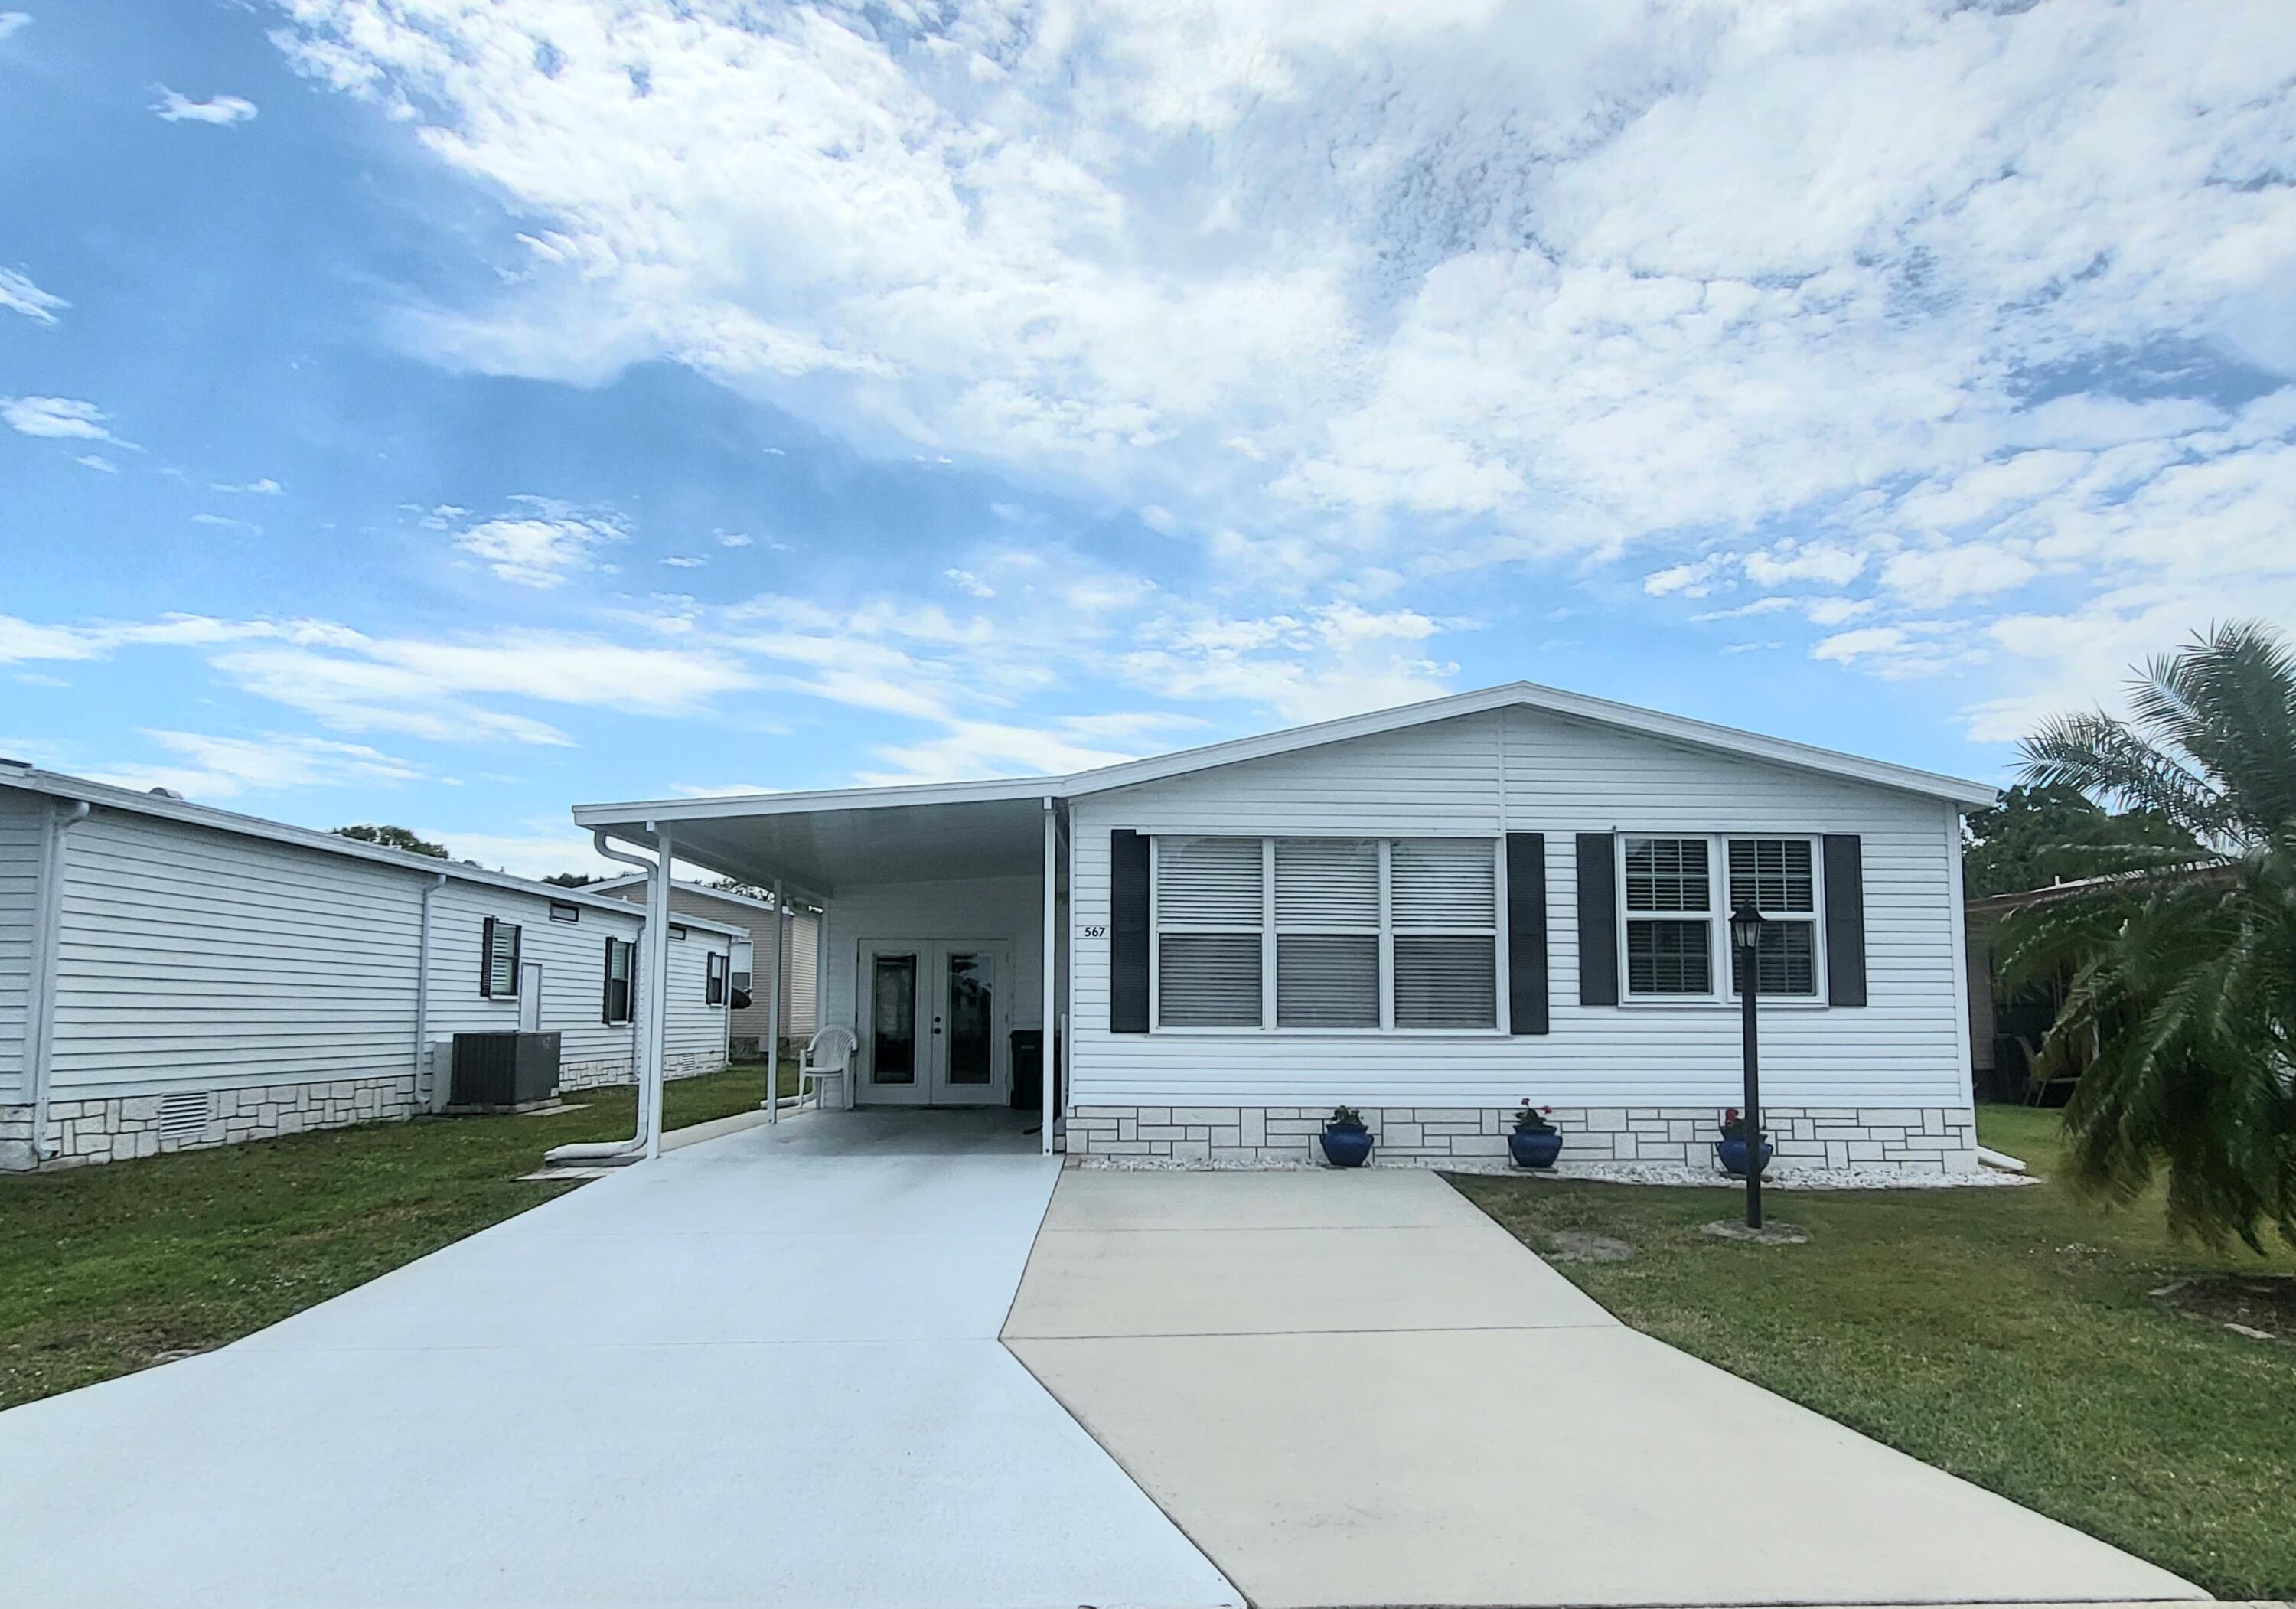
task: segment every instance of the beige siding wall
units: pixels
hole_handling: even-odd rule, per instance
[[[1546,833],[1552,1031],[1547,1036],[1169,1032],[1119,1036],[1108,1032],[1108,942],[1076,937],[1074,990],[1077,1105],[1508,1106],[1525,1096],[1568,1108],[1728,1104],[1740,1085],[1737,1008],[1727,1003],[1582,1006],[1578,1004],[1574,834],[1579,831],[1852,833],[1862,835],[1870,1006],[1861,1008],[1775,1004],[1766,1015],[1764,1093],[1782,1104],[1955,1108],[1969,1103],[1964,989],[1956,946],[1957,817],[1949,804],[1519,709],[1469,717],[1082,799],[1074,805],[1075,932],[1108,923],[1110,831],[1119,827],[1161,833],[1347,833],[1371,835]]]

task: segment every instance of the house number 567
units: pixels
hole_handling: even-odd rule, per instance
[[[1081,936],[1087,940],[1098,940],[1106,937],[1107,930],[1106,925],[1097,924],[1087,924],[1081,927]]]

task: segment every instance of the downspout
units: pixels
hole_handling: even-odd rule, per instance
[[[414,1074],[419,1108],[434,1112],[442,1111],[447,1103],[438,1067],[430,1055],[428,1030],[432,926],[432,897],[448,882],[447,873],[433,874],[432,881],[422,888],[420,902]]]
[[[28,1003],[27,1074],[31,1113],[30,1146],[35,1165],[58,1153],[50,1141],[48,1120],[56,988],[59,966],[67,833],[90,816],[91,805],[81,800],[52,817],[43,845],[40,891],[34,935],[32,997]]]
[[[579,1143],[559,1146],[545,1153],[545,1163],[620,1163],[639,1161],[648,1153],[652,1112],[644,1063],[646,1038],[641,1021],[642,1013],[667,1007],[666,989],[633,965],[631,984],[636,1007],[632,1012],[633,1069],[637,1094],[636,1131],[628,1141]],[[653,887],[660,870],[655,861],[611,845],[603,828],[593,828],[594,849],[601,857],[640,868],[646,874],[648,921],[653,907]]]

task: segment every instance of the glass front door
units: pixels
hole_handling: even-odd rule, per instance
[[[1001,1042],[997,947],[984,944],[946,942],[864,946],[861,979],[867,1005],[864,1075],[857,1093],[863,1103],[946,1105],[995,1104],[1004,1098],[1008,1076]]]

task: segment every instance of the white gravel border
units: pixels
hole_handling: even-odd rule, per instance
[[[1564,1162],[1553,1170],[1522,1170],[1502,1159],[1450,1159],[1433,1163],[1418,1160],[1382,1161],[1375,1157],[1367,1166],[1386,1169],[1423,1168],[1459,1174],[1508,1175],[1552,1182],[1586,1181],[1677,1187],[1736,1187],[1741,1182],[1715,1165],[1700,1167],[1671,1162]],[[1767,1189],[1833,1191],[1927,1189],[2028,1186],[2041,1182],[2036,1178],[1983,1168],[1972,1172],[1947,1172],[1873,1167],[1785,1169],[1774,1164],[1763,1181]],[[1070,1166],[1115,1170],[1251,1171],[1336,1170],[1321,1162],[1177,1159],[1166,1157],[1087,1156],[1070,1159]]]

